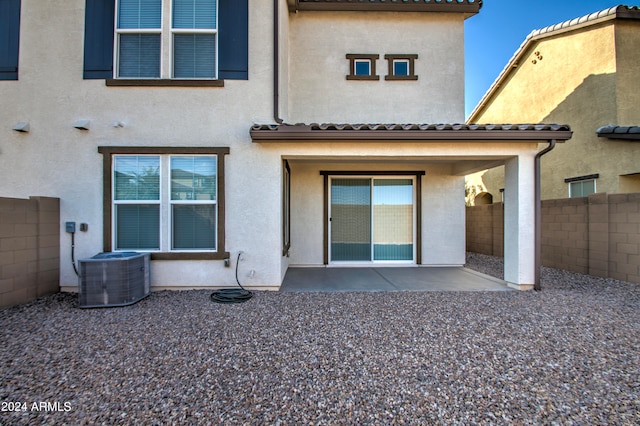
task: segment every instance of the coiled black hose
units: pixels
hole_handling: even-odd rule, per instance
[[[242,252],[239,252],[236,263],[235,276],[237,284],[241,288],[223,289],[217,290],[213,292],[210,296],[210,298],[213,302],[229,304],[230,303],[242,303],[252,298],[253,294],[252,292],[247,290],[242,287],[238,278],[238,269],[240,258]]]

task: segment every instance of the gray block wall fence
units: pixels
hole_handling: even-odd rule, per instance
[[[640,283],[640,193],[628,194],[611,194],[599,193],[583,198],[548,200],[542,200],[542,265],[592,275]],[[32,197],[28,199],[0,198],[0,308],[26,303],[39,297],[59,291],[60,237],[60,199],[48,197]],[[468,251],[497,256],[504,256],[504,208],[502,203],[467,208],[466,234]]]
[[[582,198],[543,200],[541,205],[542,239],[541,253],[543,266],[567,270],[590,275],[640,283],[640,193],[626,194],[614,194],[598,193]],[[504,209],[502,202],[489,205],[466,207],[466,246],[468,251],[497,256],[503,256]]]
[[[0,309],[32,301],[39,297],[59,292],[60,256],[60,202],[59,198],[41,197],[31,197],[27,199],[5,198],[0,197]]]

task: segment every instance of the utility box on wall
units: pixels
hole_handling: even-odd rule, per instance
[[[149,295],[150,289],[149,271],[150,257],[149,253],[125,252],[111,252],[107,253],[100,253],[90,258],[79,260],[79,307],[83,308],[124,306],[134,304]]]

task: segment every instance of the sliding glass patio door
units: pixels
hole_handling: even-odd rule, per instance
[[[331,179],[329,223],[330,233],[330,259],[331,263],[344,262],[350,263],[369,262],[413,262],[415,257],[414,243],[415,215],[414,179],[390,177],[335,177]]]

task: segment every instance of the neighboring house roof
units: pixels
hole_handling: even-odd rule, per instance
[[[251,139],[255,142],[274,142],[292,140],[300,141],[309,140],[355,141],[360,140],[371,141],[382,140],[441,141],[505,140],[514,141],[528,141],[535,140],[542,141],[554,139],[558,142],[563,142],[571,138],[572,134],[569,125],[547,124],[487,124],[483,125],[467,124],[342,124],[330,123],[320,124],[255,124],[250,130]]]
[[[636,141],[640,141],[640,126],[628,126],[609,125],[598,128],[596,132],[598,137],[601,137],[611,139],[619,139]]]
[[[413,11],[436,12],[457,12],[474,14],[478,13],[482,5],[482,0],[288,0],[289,7],[290,11],[397,11]]]
[[[471,113],[466,122],[474,122],[487,103],[497,92],[509,76],[513,70],[517,69],[518,65],[522,60],[524,55],[534,43],[538,40],[567,32],[594,25],[607,21],[615,19],[629,19],[640,20],[640,8],[636,6],[631,7],[623,5],[613,7],[554,25],[532,31],[514,54],[495,81],[482,98]]]

